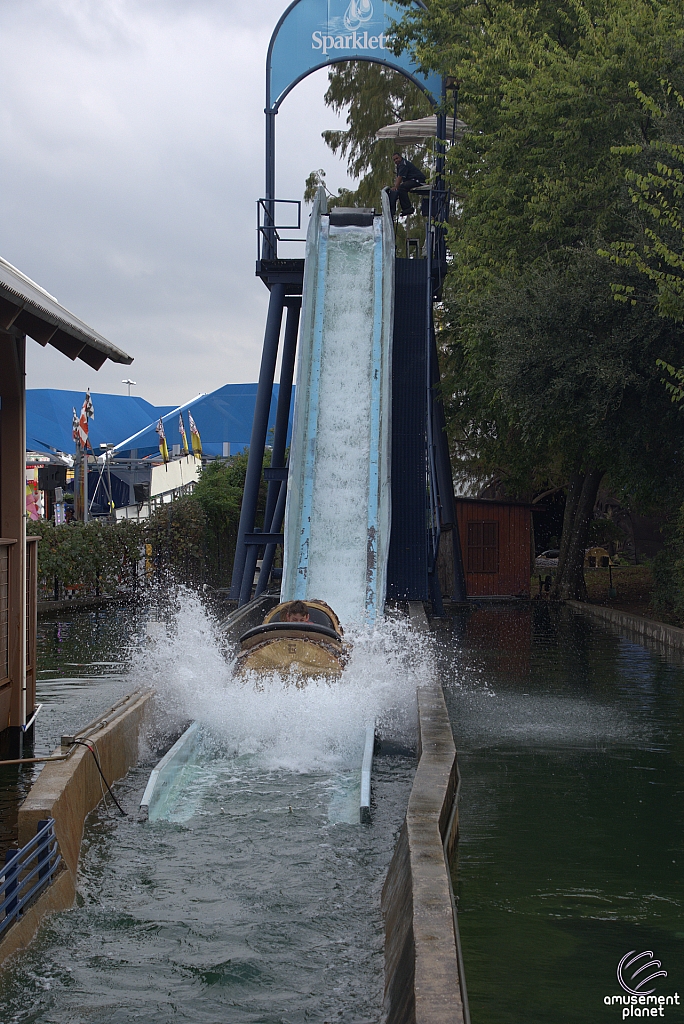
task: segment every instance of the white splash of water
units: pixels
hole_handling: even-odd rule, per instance
[[[346,634],[353,646],[350,660],[340,679],[284,679],[277,675],[236,674],[226,650],[226,640],[195,595],[188,591],[179,592],[177,604],[183,609],[167,623],[167,635],[136,652],[132,671],[139,685],[153,686],[169,715],[199,721],[226,753],[257,756],[263,765],[298,772],[357,763],[366,725],[374,719],[382,736],[410,744],[415,742],[416,714],[416,687],[428,683],[432,672],[432,661],[426,641],[412,631],[406,620],[386,620],[373,629],[362,629]]]

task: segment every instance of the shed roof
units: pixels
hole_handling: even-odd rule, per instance
[[[131,364],[133,358],[112,344],[61,305],[58,300],[0,256],[0,329],[7,330],[14,327],[31,337],[42,346],[49,344],[73,360],[79,358],[97,371],[108,358],[116,363]]]

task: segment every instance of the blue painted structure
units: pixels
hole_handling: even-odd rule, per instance
[[[452,478],[442,404],[438,394],[439,374],[432,309],[434,300],[439,300],[447,265],[444,226],[449,218],[450,196],[443,181],[446,140],[446,103],[448,87],[454,89],[454,119],[457,112],[458,90],[445,79],[421,76],[408,54],[390,55],[383,41],[406,10],[390,0],[293,0],[278,22],[269,45],[266,70],[266,158],[265,197],[257,202],[257,274],[271,291],[247,471],[230,594],[241,605],[249,601],[259,548],[265,552],[256,590],[258,596],[268,585],[274,548],[285,541],[281,530],[288,488],[287,474],[279,465],[269,474],[269,502],[274,489],[274,515],[266,517],[263,534],[255,530],[256,508],[263,456],[264,412],[274,388],[274,375],[284,308],[289,305],[288,322],[303,288],[304,261],[278,258],[279,231],[301,226],[301,202],[275,199],[275,117],[284,98],[296,84],[319,67],[354,59],[388,65],[418,84],[438,108],[436,180],[420,204],[430,241],[416,271],[417,290],[411,303],[416,321],[412,351],[407,348],[405,373],[413,385],[405,396],[418,418],[414,440],[417,473],[413,473],[410,494],[404,494],[399,482],[392,480],[392,508],[400,517],[407,503],[415,513],[415,529],[404,546],[395,543],[389,559],[387,592],[409,600],[423,600],[429,592],[436,615],[443,614],[437,567],[440,536],[443,529],[453,529],[455,535],[453,599],[463,601],[466,595],[454,503]],[[280,202],[298,207],[297,224],[277,225],[276,208]],[[412,572],[413,548],[420,550],[416,573]],[[410,7],[426,8],[422,0],[411,0]],[[394,406],[394,418],[401,399]]]
[[[72,409],[79,413],[84,399],[84,392],[52,389],[27,389],[26,394],[26,448],[32,451],[49,452],[52,448],[67,453],[73,453],[75,445],[72,435]],[[90,421],[89,432],[93,447],[96,451],[100,443],[116,444],[135,431],[144,428],[170,410],[170,406],[157,407],[137,396],[127,396],[93,393],[92,398],[96,417]]]
[[[270,40],[266,64],[266,140],[265,197],[262,204],[265,214],[263,257],[267,260],[277,259],[276,195],[275,186],[275,119],[282,102],[296,84],[318,69],[337,63],[356,60],[382,64],[396,70],[419,86],[436,107],[445,97],[444,80],[434,72],[423,74],[408,52],[394,54],[391,49],[392,26],[406,14],[406,7],[391,0],[293,0],[279,20]],[[445,139],[446,120],[442,115],[439,139]],[[424,8],[423,0],[411,0],[409,7]]]
[[[36,836],[20,849],[11,849],[6,851],[4,868],[0,878],[0,936],[14,920],[20,918],[27,907],[53,880],[61,861],[54,826],[54,818],[38,821]]]
[[[353,59],[384,64],[399,71],[418,85],[437,103],[441,94],[441,77],[434,72],[423,75],[409,53],[394,54],[390,48],[392,24],[401,20],[407,9],[390,0],[294,0],[280,18],[270,42],[267,59],[267,110],[276,110],[295,85],[313,71],[332,64]]]
[[[92,393],[95,417],[89,424],[91,443],[96,453],[100,443],[115,444],[117,458],[130,458],[136,450],[139,458],[158,453],[157,421],[162,416],[169,447],[181,443],[177,406],[155,406],[139,397]],[[230,454],[237,454],[249,445],[257,395],[257,383],[227,384],[211,393],[199,396],[179,408],[191,411],[200,432],[204,452],[209,455],[223,455],[223,443],[230,443]],[[80,410],[84,397],[83,392],[48,389],[33,389],[26,392],[27,416],[26,431],[28,451],[49,452],[55,449],[67,453],[74,453],[74,442],[72,436],[72,409]],[[278,390],[277,384],[267,410],[266,439],[268,443],[268,432],[275,428]],[[290,396],[288,392],[287,408],[279,414],[284,417],[283,454],[291,432]],[[189,421],[185,414],[185,426],[189,441]],[[294,361],[294,347],[290,357]]]
[[[320,594],[335,594],[335,610],[343,622],[376,621],[384,607],[390,523],[391,364],[394,267],[394,232],[387,195],[382,196],[382,217],[370,209],[328,209],[324,190],[319,188],[308,228],[294,428],[290,459],[281,600],[313,599]]]
[[[230,444],[230,455],[237,454],[250,444],[251,433],[257,404],[257,385],[253,383],[241,384],[228,384],[208,394],[199,396],[188,402],[165,413],[162,417],[169,451],[174,444],[181,444],[179,425],[179,414],[183,411],[188,443],[190,439],[187,411],[191,412],[200,433],[203,453],[213,456],[222,456],[224,443]],[[132,451],[137,451],[139,458],[158,452],[157,418],[132,435],[130,430],[117,446],[116,457],[131,457]],[[278,390],[277,384],[264,410],[267,414],[264,442],[269,443],[268,433],[275,428]],[[287,423],[286,443],[290,440],[291,416]]]

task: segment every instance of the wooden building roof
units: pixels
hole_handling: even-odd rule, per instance
[[[27,335],[43,346],[49,344],[73,360],[79,358],[97,371],[107,359],[120,364],[131,364],[133,358],[115,346],[62,306],[59,301],[0,256],[0,330],[8,331],[13,329]]]

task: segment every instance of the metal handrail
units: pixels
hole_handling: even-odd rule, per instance
[[[25,907],[43,891],[52,882],[62,859],[59,853],[53,818],[38,821],[37,833],[22,849],[6,851],[4,869],[0,877],[0,914],[4,913],[4,919],[0,921],[0,935],[13,921],[21,916]]]
[[[261,260],[263,256],[263,248],[270,250],[270,258],[277,258],[277,242],[305,242],[307,238],[284,238],[278,233],[282,231],[301,230],[301,208],[302,204],[300,200],[278,199],[262,199],[257,200],[257,260]],[[297,224],[276,224],[275,207],[280,205],[297,206]]]

